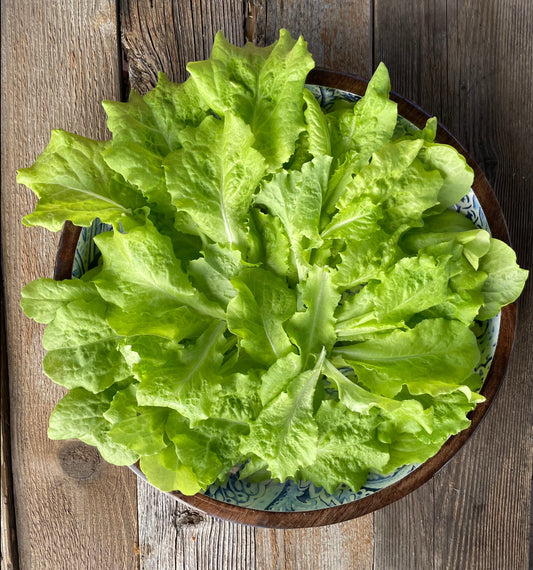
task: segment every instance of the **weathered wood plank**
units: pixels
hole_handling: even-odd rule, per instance
[[[29,321],[18,308],[22,285],[39,276],[52,276],[55,253],[59,236],[35,229],[22,228],[21,217],[33,209],[35,198],[28,189],[15,185],[16,168],[30,165],[48,142],[51,128],[62,128],[96,138],[107,137],[104,114],[99,102],[104,98],[119,98],[120,92],[115,3],[105,0],[96,0],[81,3],[71,0],[53,3],[40,0],[21,2],[6,0],[2,7],[2,237],[7,319],[7,336],[11,398],[11,435],[15,506],[21,568],[57,569],[64,568],[132,568],[136,565],[134,547],[137,540],[136,491],[134,478],[128,471],[107,465],[92,448],[76,442],[53,442],[47,439],[46,431],[50,412],[64,392],[42,375],[41,364],[44,353],[41,345],[42,327]]]
[[[314,58],[317,66],[329,69],[368,77],[371,71],[372,39],[372,31],[371,4],[370,0],[352,0],[340,2],[325,2],[317,0],[291,0],[287,1],[277,0],[249,0],[247,4],[247,16],[246,25],[247,37],[259,45],[268,45],[277,39],[280,28],[287,28],[294,37],[303,35]]]
[[[277,39],[280,28],[287,28],[293,36],[304,35],[317,66],[368,77],[371,71],[371,3],[367,0],[353,0],[341,3],[319,2],[309,0],[302,2],[286,2],[266,0],[250,0],[247,8],[246,33],[248,39],[260,45],[267,45]],[[329,527],[290,531],[256,529],[256,548],[259,569],[294,569],[329,568],[333,569],[372,568],[372,515],[357,520]]]
[[[191,3],[142,0],[138,2],[123,1],[121,5],[121,31],[122,45],[128,66],[130,87],[143,94],[157,83],[157,71],[164,71],[173,81],[183,81],[187,78],[186,65],[189,61],[205,59],[209,56],[216,31],[222,30],[229,41],[237,45],[244,44],[244,22],[243,3],[239,0],[228,0],[217,2],[206,0]],[[205,568],[255,568],[255,547],[253,529],[201,515],[183,506],[174,499],[158,491],[143,481],[138,483],[140,565],[142,569]]]
[[[522,266],[531,267],[533,263],[532,203],[530,197],[533,167],[533,158],[523,150],[529,147],[531,130],[523,127],[533,122],[533,106],[529,94],[533,86],[531,75],[524,72],[523,62],[533,59],[532,4],[526,0],[508,3],[466,1],[459,3],[443,0],[437,2],[406,0],[393,3],[376,0],[375,17],[375,61],[384,60],[391,73],[393,89],[438,116],[469,150],[484,170],[494,188],[508,222],[512,241]],[[533,339],[533,297],[531,281],[520,301],[515,348],[507,378],[493,407],[477,433],[459,454],[431,483],[375,516],[375,567],[391,569],[503,568],[524,569],[528,567],[529,515],[532,455],[531,440],[531,401],[533,362],[530,349]]]
[[[374,514],[374,570],[392,570],[409,568],[409,570],[425,570],[433,568],[433,556],[434,540],[440,540],[438,533],[435,539],[434,506],[434,487],[432,479],[419,489],[397,502]],[[400,533],[402,539],[397,539]]]
[[[139,509],[139,546],[141,566],[144,570],[188,570],[192,568],[204,569],[251,570],[257,568],[253,527],[219,520],[184,506],[176,500],[159,491],[140,479],[138,485]]]
[[[342,570],[347,569],[372,570],[373,550],[372,525],[372,514],[349,522],[318,528],[295,530],[277,530],[255,529],[256,544],[257,570]]]
[[[0,438],[0,468],[1,490],[1,533],[0,566],[1,570],[18,570],[19,566],[18,559],[18,550],[16,532],[16,524],[14,506],[11,449],[11,437],[8,370],[7,363],[7,352],[5,322],[5,305],[3,294],[0,300],[0,400],[1,412],[0,421],[1,425]],[[3,269],[0,265],[0,281],[3,285]]]
[[[184,81],[188,75],[186,68],[187,62],[205,59],[209,56],[216,32],[222,30],[228,40],[237,45],[244,44],[244,17],[242,0],[225,0],[221,2],[206,0],[194,2],[169,2],[165,0],[142,0],[133,2],[121,0],[121,33],[123,53],[129,69],[129,81],[132,88],[143,94],[157,83],[157,71],[164,71],[172,81]]]

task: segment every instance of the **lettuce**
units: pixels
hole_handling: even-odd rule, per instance
[[[359,102],[334,105],[327,114],[303,85],[313,62],[305,43],[282,30],[278,42],[266,48],[232,46],[218,33],[209,60],[189,64],[190,78],[179,86],[160,73],[158,86],[143,97],[132,91],[128,103],[104,102],[113,139],[102,143],[57,130],[33,166],[19,170],[18,181],[32,189],[40,200],[22,223],[58,231],[66,220],[87,227],[97,218],[114,228],[94,238],[102,255],[98,266],[81,277],[59,282],[42,278],[28,284],[22,292],[22,308],[29,317],[46,325],[44,371],[55,382],[70,389],[52,413],[48,434],[52,439],[77,438],[98,448],[106,460],[121,466],[138,461],[148,480],[163,490],[193,494],[225,479],[236,465],[246,464],[242,474],[256,479],[308,479],[332,492],[343,483],[358,491],[370,472],[387,473],[406,463],[422,462],[436,453],[446,439],[469,425],[467,414],[481,399],[479,378],[473,374],[480,355],[473,329],[474,320],[488,320],[520,295],[528,273],[517,266],[514,251],[448,208],[468,192],[474,173],[454,148],[435,143],[436,121],[430,120],[423,131],[402,127],[391,99],[388,71],[381,63]]]

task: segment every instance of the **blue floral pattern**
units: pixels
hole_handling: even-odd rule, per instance
[[[91,269],[97,266],[101,257],[101,253],[93,239],[97,235],[106,231],[110,231],[113,229],[111,225],[105,224],[98,219],[89,227],[82,228],[75,253],[72,272],[73,277],[79,277]]]
[[[364,486],[356,493],[344,485],[331,494],[307,481],[288,481],[281,483],[274,481],[253,482],[239,479],[239,468],[234,469],[225,484],[210,485],[204,495],[229,504],[260,510],[282,512],[311,511],[345,504],[365,497],[393,484],[413,472],[420,465],[405,465],[389,475],[370,474]],[[73,268],[73,276],[78,277],[99,263],[100,253],[93,240],[94,236],[104,231],[111,230],[111,227],[96,220],[90,228],[83,228],[77,246]],[[500,314],[489,321],[475,324],[475,330],[482,357],[481,362],[475,371],[483,380],[487,377],[497,344],[500,324]],[[484,213],[472,189],[454,208],[471,220],[479,228],[489,231],[489,227]],[[361,97],[347,92],[319,86],[307,85],[324,109],[329,110],[337,99],[341,99],[354,102]],[[417,130],[415,126],[400,116],[399,120],[406,131]]]

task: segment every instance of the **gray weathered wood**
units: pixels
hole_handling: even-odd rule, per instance
[[[372,35],[371,0],[352,0],[340,2],[325,2],[317,0],[292,1],[270,0],[248,0],[247,5],[247,16],[246,25],[247,37],[259,45],[268,45],[278,38],[280,28],[287,28],[294,37],[303,35],[314,58],[317,66],[344,72],[368,77],[371,71]]]
[[[257,570],[349,570],[353,569],[364,570],[372,569],[373,546],[372,529],[372,514],[349,522],[318,528],[294,530],[278,530],[256,529],[256,546]]]
[[[533,62],[531,3],[525,0],[509,3],[467,1],[460,3],[442,0],[436,2],[405,0],[393,3],[377,0],[375,12],[375,57],[388,65],[394,90],[410,98],[427,110],[437,115],[471,152],[493,184],[507,219],[512,240],[522,266],[532,267],[533,249],[531,188],[533,165],[531,154],[523,151],[530,146],[533,107],[530,95],[533,85],[531,74],[525,72],[524,62]],[[531,281],[519,303],[519,320],[514,352],[506,381],[492,409],[476,434],[458,455],[435,479],[409,497],[375,515],[375,567],[391,569],[460,568],[478,569],[527,568],[532,450],[530,437],[531,419],[533,312]]]
[[[42,328],[22,315],[19,305],[21,287],[35,277],[52,275],[58,236],[42,230],[22,228],[21,217],[32,210],[35,200],[31,192],[15,182],[16,169],[31,164],[48,142],[51,128],[63,128],[80,134],[99,138],[107,136],[101,99],[119,97],[119,69],[115,4],[104,0],[79,3],[73,0],[59,2],[6,0],[2,6],[2,252],[4,264],[11,406],[11,435],[16,523],[21,568],[57,569],[68,568],[131,568],[135,566],[134,545],[137,539],[136,498],[134,479],[128,471],[107,465],[87,446],[71,442],[51,442],[46,433],[50,412],[64,392],[41,373],[41,363],[44,352],[41,345]]]
[[[7,369],[7,353],[5,323],[5,308],[3,295],[0,299],[0,402],[1,409],[0,430],[0,461],[1,501],[0,507],[2,532],[0,537],[1,543],[0,554],[1,552],[0,566],[2,570],[18,570],[19,566],[18,559],[18,550],[16,532],[16,523],[14,507],[11,449],[11,436],[9,394],[9,383]],[[0,266],[0,278],[3,284],[3,268]]]
[[[140,567],[145,570],[187,570],[191,568],[208,569],[240,570],[257,568],[253,527],[219,520],[184,506],[173,498],[160,492],[143,480],[138,481],[139,511],[139,535]]]

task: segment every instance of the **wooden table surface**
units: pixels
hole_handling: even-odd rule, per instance
[[[164,70],[174,81],[186,78],[186,62],[208,57],[216,30],[222,29],[228,39],[241,46],[247,38],[262,46],[275,40],[281,26],[305,37],[318,66],[369,77],[380,60],[390,69],[393,88],[441,119],[478,161],[494,188],[508,222],[511,239],[522,267],[533,267],[533,2],[529,0],[137,0],[2,0],[2,85],[1,94],[2,142],[2,266],[4,286],[2,364],[2,568],[43,569],[209,569],[469,569],[519,570],[529,568],[532,456],[533,321],[532,278],[520,300],[517,336],[507,378],[488,416],[468,444],[434,479],[407,497],[375,514],[337,525],[300,531],[258,529],[220,521],[187,509],[134,477],[128,469],[108,465],[89,447],[73,442],[51,442],[45,436],[49,414],[63,392],[41,373],[43,327],[27,320],[19,308],[21,286],[39,276],[51,276],[59,236],[42,230],[23,228],[20,219],[32,210],[35,199],[29,190],[15,183],[16,168],[30,165],[47,144],[52,128],[61,128],[95,138],[108,138],[101,99],[124,99],[131,87],[143,93],[155,84],[157,71]]]

